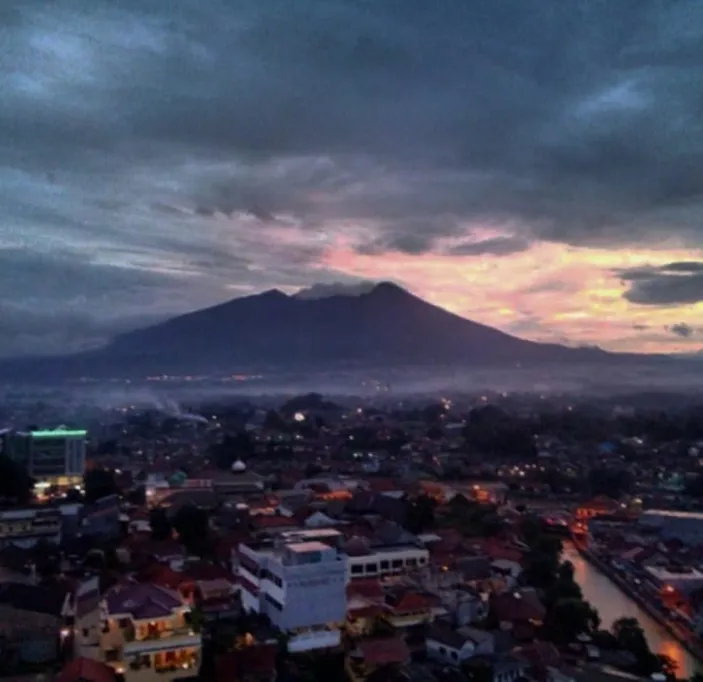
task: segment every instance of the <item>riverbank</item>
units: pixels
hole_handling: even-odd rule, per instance
[[[642,595],[611,566],[583,545],[577,542],[573,542],[573,546],[581,556],[643,610],[658,624],[663,628],[692,656],[699,662],[703,664],[703,646],[697,641],[692,640],[693,635],[684,628],[667,618],[665,614]]]

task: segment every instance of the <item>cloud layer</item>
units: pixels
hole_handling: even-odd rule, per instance
[[[0,9],[0,41],[7,54],[0,77],[0,307],[3,317],[0,353],[74,347],[97,343],[117,329],[271,287],[291,290],[314,283],[352,283],[397,269],[394,279],[458,312],[533,338],[553,338],[645,350],[690,348],[696,337],[665,330],[703,312],[703,119],[700,115],[700,75],[703,64],[703,5],[695,0],[543,1],[535,5],[520,0],[428,3],[417,0],[382,0],[373,4],[346,0],[210,0],[146,3],[136,0],[5,1]]]

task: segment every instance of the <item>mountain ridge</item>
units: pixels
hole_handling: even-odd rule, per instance
[[[18,364],[49,375],[98,376],[204,373],[301,368],[312,371],[349,367],[475,366],[537,364],[555,362],[624,361],[630,358],[646,359],[660,357],[610,353],[597,348],[575,348],[557,344],[525,340],[486,325],[469,320],[426,301],[391,282],[380,282],[365,292],[310,298],[288,295],[276,289],[236,299],[174,317],[160,323],[121,334],[102,348],[59,358],[36,358]],[[0,363],[0,373],[7,374],[7,363]]]

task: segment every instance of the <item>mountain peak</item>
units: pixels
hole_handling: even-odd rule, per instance
[[[375,285],[370,293],[378,295],[379,294],[388,295],[386,294],[395,295],[400,294],[409,295],[408,291],[396,283],[389,281],[382,281]]]
[[[377,285],[375,282],[367,281],[348,283],[339,282],[331,283],[323,283],[313,284],[310,288],[301,289],[292,297],[301,300],[315,300],[340,296],[360,296],[369,293],[375,289]]]
[[[287,294],[276,288],[272,288],[274,289],[267,290],[258,295],[259,298],[270,299],[280,299],[289,298]]]

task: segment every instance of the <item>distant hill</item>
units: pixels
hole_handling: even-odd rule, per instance
[[[627,357],[608,353],[596,348],[577,348],[527,341],[463,318],[422,300],[395,284],[382,283],[354,295],[332,295],[325,297],[289,296],[277,290],[232,300],[226,303],[173,318],[165,322],[120,335],[104,348],[63,358],[34,359],[30,362],[33,373],[111,376],[134,374],[230,372],[273,369],[319,369],[387,367],[422,365],[480,366],[492,364],[605,361]],[[15,374],[28,366],[27,361],[13,363]]]

